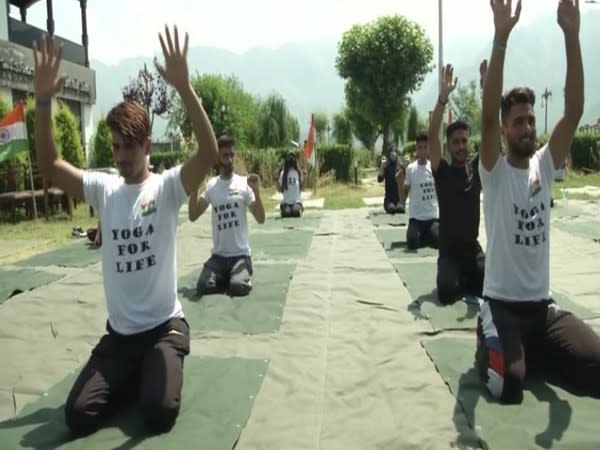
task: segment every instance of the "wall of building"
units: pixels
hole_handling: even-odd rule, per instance
[[[8,19],[9,15],[8,0],[0,0],[0,39],[4,40],[8,40],[9,33],[8,32]]]

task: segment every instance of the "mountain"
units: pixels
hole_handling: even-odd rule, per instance
[[[195,47],[188,50],[191,73],[217,73],[238,76],[247,91],[262,97],[276,91],[286,98],[289,109],[300,121],[302,135],[307,134],[311,112],[325,112],[331,115],[339,111],[344,105],[344,82],[336,73],[337,40],[323,42],[287,44],[277,49],[255,48],[241,54],[210,47]],[[547,87],[552,93],[548,113],[549,128],[555,123],[562,111],[562,93],[566,68],[563,36],[554,16],[541,16],[526,27],[516,28],[510,39],[505,72],[505,86],[526,85],[534,89],[537,95],[538,132],[543,132],[543,114],[541,94]],[[585,68],[586,107],[582,123],[595,123],[600,117],[600,59],[595,59],[596,43],[600,41],[600,27],[595,27],[593,23],[600,23],[600,10],[588,11],[582,21],[581,39]],[[131,58],[114,65],[107,65],[92,59],[91,66],[96,71],[97,91],[96,120],[121,99],[120,90],[145,64],[152,64],[151,58]],[[481,60],[490,56],[491,36],[456,39],[446,38],[444,46],[445,61],[454,64],[459,81],[465,82],[479,78],[478,69]],[[412,95],[419,112],[423,117],[432,108],[437,97],[437,69],[427,76],[419,90]],[[155,139],[164,139],[165,121],[159,120],[155,122]]]

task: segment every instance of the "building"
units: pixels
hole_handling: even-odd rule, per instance
[[[81,45],[54,34],[53,0],[45,0],[47,12],[47,30],[40,29],[27,23],[27,8],[41,0],[0,0],[0,95],[9,103],[14,104],[20,100],[25,99],[33,93],[33,62],[32,43],[41,39],[45,35],[54,37],[56,43],[63,46],[63,60],[61,67],[65,80],[63,89],[58,98],[69,106],[78,121],[86,154],[88,160],[88,144],[93,132],[93,115],[96,98],[96,87],[95,72],[89,68],[87,25],[86,10],[87,0],[71,0],[75,8],[78,2],[81,10],[82,41]],[[21,20],[10,16],[10,5],[18,9]]]

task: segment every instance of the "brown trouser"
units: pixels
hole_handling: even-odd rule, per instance
[[[122,335],[115,332],[107,322],[107,332],[92,351],[90,358],[76,380],[68,397],[65,408],[67,426],[74,435],[85,435],[93,432],[102,426],[104,420],[117,410],[119,406],[138,397],[143,418],[150,432],[159,433],[168,431],[173,427],[180,409],[183,380],[183,360],[190,350],[189,327],[185,319],[172,319],[152,329],[135,335]]]
[[[533,302],[510,302],[487,299],[482,304],[478,321],[476,362],[483,382],[494,397],[504,403],[513,404],[521,403],[523,398],[523,384],[526,374],[536,371],[545,378],[560,382],[585,395],[600,396],[600,338],[588,325],[571,313],[560,309],[552,300]]]

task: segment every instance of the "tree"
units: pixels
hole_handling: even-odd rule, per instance
[[[338,55],[336,59],[336,67],[341,77],[347,80],[346,87],[347,104],[359,105],[357,111],[363,118],[367,117],[381,129],[384,141],[384,149],[386,153],[391,135],[392,124],[399,118],[402,111],[407,105],[409,95],[420,87],[426,74],[432,69],[433,47],[422,28],[418,25],[401,16],[387,16],[365,25],[356,25],[344,34],[338,48]]]
[[[148,70],[145,63],[144,68],[139,71],[137,77],[131,80],[129,84],[122,89],[123,100],[130,101],[136,101],[145,107],[150,117],[152,127],[155,116],[161,117],[167,114],[172,108],[172,100],[167,85],[161,76],[156,71],[152,72]]]
[[[455,90],[457,91],[450,96],[450,106],[455,119],[461,119],[467,122],[471,127],[472,135],[479,135],[481,131],[481,101],[476,81],[472,80],[466,85],[460,86]]]
[[[352,132],[352,126],[351,122],[349,118],[347,108],[341,112],[334,115],[333,120],[333,127],[332,136],[336,143],[341,144],[352,144],[353,137]]]
[[[8,102],[2,97],[0,97],[0,120],[7,116],[6,115],[11,111],[11,108]]]
[[[104,168],[113,166],[112,139],[111,133],[106,118],[102,118],[98,123],[95,135],[93,141],[92,166]]]
[[[295,117],[291,116],[287,108],[285,99],[278,94],[272,94],[262,103],[259,124],[259,137],[258,146],[262,148],[277,147],[287,147],[291,140],[299,140],[299,125],[298,121]]]
[[[322,143],[329,140],[328,131],[330,128],[329,118],[327,114],[323,112],[315,113],[315,124],[317,136],[317,142]]]
[[[407,141],[410,142],[415,141],[417,134],[419,130],[419,119],[417,110],[415,106],[412,106],[410,112],[407,128]]]
[[[62,150],[62,156],[64,160],[79,168],[84,167],[84,154],[81,136],[76,119],[69,107],[62,102],[59,102],[59,106],[54,118],[56,126],[56,140],[57,144]]]

